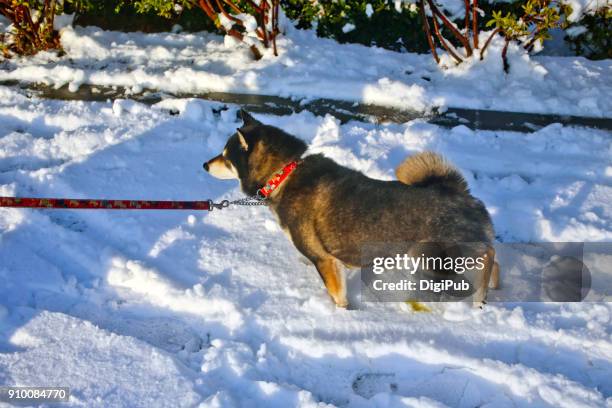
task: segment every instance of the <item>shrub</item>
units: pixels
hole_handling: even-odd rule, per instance
[[[505,71],[509,70],[506,54],[510,42],[515,41],[523,45],[527,51],[532,51],[536,43],[550,38],[549,30],[553,28],[565,27],[567,23],[567,18],[571,13],[570,7],[556,0],[527,0],[525,4],[521,4],[521,12],[518,16],[513,12],[492,11],[492,18],[487,22],[486,27],[495,27],[480,50],[480,59],[483,59],[486,49],[495,36],[502,35],[505,42],[502,51],[502,57]],[[479,9],[477,0],[464,0],[465,9],[465,24],[463,29],[454,24],[436,4],[433,0],[418,0],[424,22],[424,28],[433,57],[438,63],[439,59],[436,50],[435,43],[436,39],[458,64],[473,55],[474,51],[480,48],[479,39],[480,25],[478,21]],[[449,41],[440,27],[445,28],[447,32],[452,34],[454,41]],[[425,7],[430,11],[431,19],[425,17]],[[462,52],[456,48],[457,43],[464,47]]]
[[[204,16],[199,8],[185,9],[179,14],[174,13],[169,17],[161,17],[153,10],[139,13],[133,6],[125,7],[125,1],[119,0],[107,0],[105,1],[93,1],[92,6],[77,13],[74,19],[74,24],[84,26],[97,26],[106,30],[123,31],[128,32],[132,31],[151,32],[167,32],[172,30],[175,25],[179,25],[184,31],[216,31],[214,23]]]
[[[266,48],[272,47],[277,56],[276,37],[279,33],[278,25],[280,0],[155,0],[123,0],[120,5],[130,4],[140,13],[155,12],[162,17],[169,18],[182,13],[186,9],[196,7],[200,8],[215,25],[217,29],[229,36],[248,45],[255,59],[261,59],[260,45]]]
[[[612,59],[612,53],[612,17],[612,5],[606,5],[591,15],[586,15],[578,22],[570,26],[566,31],[567,34],[565,39],[569,44],[571,49],[578,55],[583,55],[588,58],[593,59]]]
[[[504,64],[504,69],[508,71],[508,65],[506,54],[508,46],[511,41],[515,41],[519,43],[528,51],[532,51],[537,41],[541,44],[546,40],[551,38],[549,30],[555,28],[567,28],[567,18],[571,13],[571,6],[552,0],[528,0],[526,4],[522,6],[523,11],[522,15],[518,17],[510,12],[503,16],[501,11],[493,12],[492,19],[486,24],[495,28],[484,45],[480,54],[482,59],[487,47],[494,36],[500,33],[504,38],[505,43],[502,52],[502,56]]]
[[[296,22],[298,28],[309,28],[316,27],[317,35],[332,38],[342,43],[346,42],[377,46],[397,51],[427,52],[428,46],[422,34],[421,18],[415,6],[399,2],[384,0],[354,0],[320,1],[282,0],[283,8],[288,17]]]
[[[452,3],[435,0],[416,0],[416,5],[403,0],[282,0],[282,5],[288,17],[296,21],[298,28],[316,28],[318,36],[333,38],[340,42],[355,42],[367,45],[374,45],[398,51],[425,52],[429,50],[438,62],[439,47],[447,52],[457,64],[474,55],[485,55],[486,47],[478,42],[478,33],[484,30],[493,30],[483,43],[489,43],[498,36],[504,40],[505,50],[510,42],[520,42],[528,51],[537,50],[536,46],[548,39],[550,28],[566,28],[570,9],[559,0],[521,0],[510,2],[488,0],[482,3],[472,0],[465,0],[459,10],[444,10]],[[575,31],[579,33],[568,40],[576,52],[590,57],[603,58],[611,53],[610,40],[610,5],[605,10],[585,17]],[[373,14],[366,13],[369,3]],[[583,12],[592,13],[588,6]]]
[[[61,50],[58,32],[54,28],[55,15],[63,13],[64,2],[60,0],[0,0],[0,13],[11,21],[11,29],[6,33],[0,34],[0,48],[4,57],[9,58],[12,54],[27,55],[32,55],[42,50],[57,49]],[[74,0],[69,2],[75,7],[87,7],[87,2]]]

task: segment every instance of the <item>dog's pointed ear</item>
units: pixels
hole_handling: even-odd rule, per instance
[[[243,121],[243,128],[244,126],[255,125],[260,125],[261,123],[250,115],[248,112],[243,109],[242,108],[239,112],[239,116]]]
[[[239,128],[238,130],[237,128],[237,133],[239,140],[241,146],[243,150],[247,151],[248,149],[248,144],[244,135]]]

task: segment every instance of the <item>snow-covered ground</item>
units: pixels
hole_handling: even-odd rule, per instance
[[[82,84],[126,87],[134,92],[150,89],[175,93],[230,92],[287,96],[298,98],[332,98],[394,107],[409,110],[427,111],[434,107],[454,107],[601,117],[609,117],[612,110],[612,81],[612,64],[609,60],[591,61],[578,57],[530,57],[513,45],[509,48],[510,72],[504,75],[500,54],[502,40],[493,42],[484,61],[475,58],[457,67],[441,70],[428,54],[397,53],[374,47],[338,43],[332,40],[317,38],[313,31],[301,31],[287,26],[285,35],[278,38],[280,57],[274,57],[269,49],[261,61],[254,61],[245,45],[238,46],[214,34],[147,34],[110,32],[93,27],[68,27],[62,30],[62,42],[67,54],[61,58],[49,53],[41,53],[30,59],[15,58],[0,63],[0,79],[47,83],[59,87],[67,84],[73,92]],[[481,43],[487,38],[483,32]]]
[[[267,209],[243,207],[211,212],[91,212],[0,209],[0,385],[70,386],[73,394],[68,405],[90,407],[128,406],[281,407],[293,406],[420,407],[612,406],[612,303],[493,303],[478,311],[461,304],[432,304],[433,312],[414,313],[403,304],[365,304],[358,310],[337,310],[329,300],[314,268],[307,264],[280,230]],[[47,101],[26,97],[9,88],[0,87],[0,195],[19,195],[151,199],[218,199],[241,196],[237,183],[213,179],[202,171],[201,162],[219,152],[228,136],[238,125],[235,105],[215,115],[220,104],[191,99],[168,99],[151,107],[125,100],[104,103]],[[378,178],[392,178],[393,168],[408,155],[428,148],[441,152],[461,168],[476,196],[482,198],[492,213],[499,241],[610,241],[612,237],[612,139],[607,132],[553,125],[529,134],[469,130],[462,126],[447,130],[421,121],[386,125],[352,122],[342,125],[333,118],[304,113],[282,117],[259,115],[259,119],[298,135],[339,162]],[[350,276],[349,299],[358,298],[359,278],[355,272]]]

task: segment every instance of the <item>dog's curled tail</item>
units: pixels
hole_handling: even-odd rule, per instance
[[[408,158],[396,168],[396,175],[398,180],[407,185],[424,187],[434,185],[441,185],[458,192],[468,192],[468,186],[466,181],[456,168],[441,156],[433,152],[421,152]]]

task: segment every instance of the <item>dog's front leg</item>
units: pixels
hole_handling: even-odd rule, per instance
[[[349,305],[346,296],[346,281],[344,273],[337,260],[330,256],[315,262],[315,266],[322,278],[329,294],[332,298],[337,306],[345,308]]]

